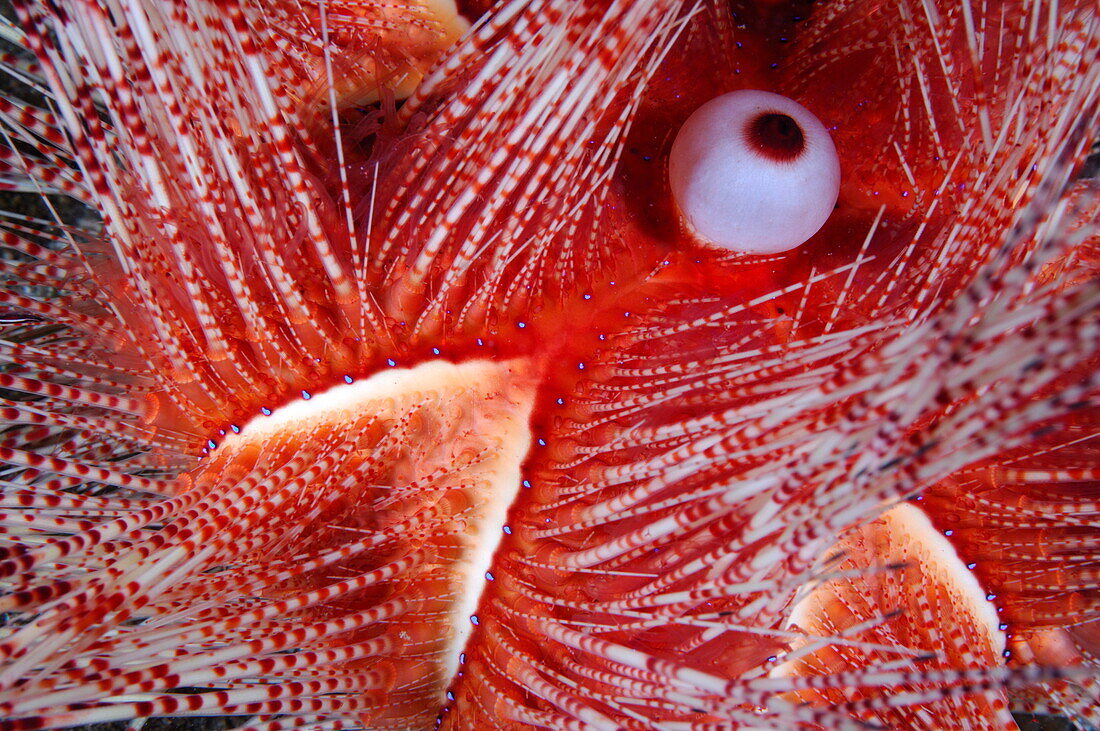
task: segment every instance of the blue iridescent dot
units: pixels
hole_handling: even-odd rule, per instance
[[[393,367],[397,365],[396,361],[392,358],[388,358],[386,362],[391,367]]]
[[[345,382],[345,383],[350,384],[353,382],[353,378],[349,375],[345,375],[343,378]]]
[[[523,329],[526,327],[526,323],[524,322],[518,322],[517,325],[518,328]]]
[[[451,701],[455,701],[455,696],[453,692],[448,690],[446,694],[447,699]]]
[[[432,350],[433,354],[438,356],[441,352],[439,348],[433,346]]]
[[[479,625],[479,618],[475,615],[471,615],[470,620],[473,625]]]
[[[586,293],[583,295],[583,299],[586,300],[590,300],[592,299],[592,295],[590,293]]]
[[[490,572],[487,571],[485,574],[485,577],[487,581],[494,581],[495,579],[494,575]]]
[[[483,340],[481,338],[477,338],[476,341],[477,345],[479,346],[483,346],[484,344]]]
[[[208,440],[207,445],[208,449],[212,450],[217,448],[217,443],[212,440]]]
[[[585,369],[585,365],[583,362],[578,364],[578,368],[579,370],[583,370]]]
[[[976,568],[976,563],[969,563],[968,562],[967,567],[970,571]]]
[[[312,396],[308,391],[302,390],[301,392],[301,396],[304,400],[308,400],[312,398]]]
[[[526,488],[530,488],[532,485],[530,481],[526,479],[523,479],[521,485]]]
[[[540,438],[537,441],[537,442],[539,446],[546,446],[547,442],[544,439]]]
[[[512,530],[510,526],[508,525],[504,525],[502,529],[505,534],[510,535],[512,534]]]
[[[948,537],[952,536],[954,532],[952,529],[949,529],[944,531],[944,535]]]
[[[555,402],[559,405],[564,405],[565,401],[564,398],[557,398]]]
[[[266,407],[261,407],[261,413],[266,416],[267,416],[271,415],[272,411],[272,410]]]
[[[239,434],[241,430],[239,426],[238,426],[234,424],[230,426],[231,430],[235,433]]]

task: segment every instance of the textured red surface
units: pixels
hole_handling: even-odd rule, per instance
[[[37,156],[30,167],[10,148],[3,159],[32,182],[101,210],[103,235],[20,222],[7,233],[2,329],[12,370],[5,372],[4,494],[3,607],[25,620],[0,637],[0,715],[12,729],[171,714],[259,716],[255,728],[355,726],[481,728],[651,728],[659,722],[837,728],[854,718],[871,722],[942,712],[941,700],[1018,682],[998,667],[946,667],[925,699],[905,694],[923,682],[919,664],[897,676],[874,657],[846,676],[830,671],[811,682],[852,688],[876,703],[798,702],[797,682],[767,677],[792,639],[783,627],[797,591],[829,570],[838,536],[896,502],[917,496],[996,590],[1016,636],[1090,622],[1070,633],[1085,672],[1096,665],[1095,472],[1097,325],[1095,187],[1071,181],[1095,131],[1097,18],[1088,3],[1052,5],[1033,17],[1016,6],[839,2],[808,10],[800,3],[722,3],[541,1],[510,7],[458,45],[402,108],[330,110],[302,92],[302,48],[317,50],[317,30],[305,22],[287,47],[280,18],[249,2],[104,9],[76,0],[57,8],[20,4],[56,110],[3,107]],[[667,194],[663,163],[677,125],[708,97],[736,88],[772,88],[802,102],[833,131],[845,177],[833,219],[797,252],[763,259],[703,250],[687,239]],[[450,700],[438,701],[439,618],[455,590],[429,570],[451,561],[472,498],[447,480],[486,445],[452,433],[475,408],[426,392],[368,409],[343,426],[317,422],[236,450],[223,437],[307,395],[397,367],[517,358],[534,384],[533,445]],[[1041,684],[1016,696],[1018,707],[1095,715],[1095,678],[1027,667],[1018,675]],[[854,580],[856,596],[883,579],[904,594],[903,571]],[[945,611],[934,630],[950,636],[959,629]],[[507,410],[500,389],[478,396]],[[897,607],[872,601],[869,615]]]

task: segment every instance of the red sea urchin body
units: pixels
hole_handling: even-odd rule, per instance
[[[395,72],[393,3],[309,3],[266,15],[261,2],[19,3],[28,54],[7,63],[51,103],[6,102],[8,187],[71,195],[103,213],[103,233],[10,217],[5,231],[3,349],[3,609],[12,618],[0,634],[0,719],[17,729],[163,715],[240,715],[250,729],[323,728],[837,728],[952,718],[969,727],[1010,724],[1006,703],[1094,720],[1097,606],[1094,447],[1097,349],[1096,198],[1092,181],[1071,182],[1094,134],[1098,102],[1097,15],[1086,3],[1054,6],[827,2],[796,21],[803,5],[545,0],[500,3],[430,72],[399,110],[356,108],[330,74],[362,57]],[[696,248],[670,204],[664,166],[676,127],[709,98],[741,88],[773,89],[806,105],[834,135],[843,174],[837,209],[821,231],[794,253],[756,258]],[[989,648],[956,654],[959,621],[1003,615],[1005,626],[973,632],[1014,651],[1011,670]],[[351,17],[387,18],[381,37],[345,23]]]

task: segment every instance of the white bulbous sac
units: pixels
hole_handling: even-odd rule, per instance
[[[827,130],[811,112],[787,97],[759,90],[740,90],[714,98],[694,112],[677,133],[669,158],[670,185],[674,198],[687,226],[701,244],[749,254],[770,254],[790,250],[802,244],[821,228],[833,210],[839,193],[840,167],[836,150]]]

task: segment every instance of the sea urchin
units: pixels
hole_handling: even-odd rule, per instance
[[[1014,728],[1011,710],[1054,712],[1100,724],[1100,476],[1095,465],[1100,388],[1097,182],[1079,174],[1098,125],[1100,17],[1090,1],[840,0],[819,3],[698,0],[511,0],[484,7],[412,0],[21,0],[4,35],[10,92],[0,102],[5,188],[36,197],[37,212],[5,213],[0,251],[0,589],[0,729],[32,729],[155,716],[243,715],[248,729],[423,728],[669,729]],[[802,195],[764,170],[711,205],[743,209],[758,231],[806,228],[802,246],[741,247],[743,232],[713,246],[694,204],[672,195],[699,182],[668,161],[678,129],[709,100],[746,89],[783,95],[733,129],[783,167],[831,136],[841,176],[811,227],[807,208],[746,206],[747,189]]]

